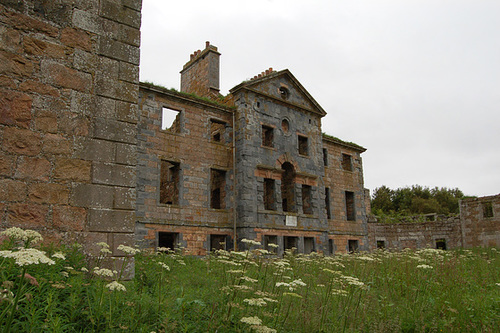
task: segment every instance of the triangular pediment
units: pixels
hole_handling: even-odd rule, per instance
[[[230,90],[233,95],[238,91],[243,89],[252,91],[257,94],[273,99],[278,102],[301,108],[301,109],[324,116],[326,113],[323,109],[293,75],[288,69],[271,73],[244,82]]]

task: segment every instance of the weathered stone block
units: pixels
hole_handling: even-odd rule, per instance
[[[36,130],[44,132],[53,133],[57,132],[57,114],[50,110],[36,110],[34,120],[34,126]]]
[[[137,163],[137,147],[134,145],[125,144],[117,143],[116,146],[116,157],[115,161],[119,164],[123,164],[135,166]]]
[[[61,42],[67,46],[76,48],[80,48],[86,51],[91,51],[92,46],[92,42],[90,37],[88,33],[84,31],[74,28],[69,27],[62,29],[61,34],[61,39],[60,37]]]
[[[72,22],[75,27],[97,34],[101,33],[100,32],[99,16],[91,12],[78,9],[75,9],[73,12]]]
[[[92,208],[112,208],[113,206],[114,191],[113,187],[101,185],[91,184],[77,184],[74,188],[71,197],[71,204],[75,206],[81,207]]]
[[[115,143],[110,141],[96,139],[86,138],[82,138],[75,139],[74,147],[75,153],[75,157],[80,158],[86,160],[108,162],[114,162],[115,158]]]
[[[50,176],[51,167],[51,163],[47,159],[43,158],[23,157],[25,156],[19,158],[17,164],[18,164],[17,168],[15,172],[15,178],[26,179],[31,179],[44,181],[48,181]]]
[[[0,48],[15,53],[20,53],[22,52],[21,41],[19,32],[13,29],[4,26],[0,26]]]
[[[110,119],[97,119],[95,125],[95,131],[94,135],[96,138],[127,143],[131,143],[135,144],[137,139],[135,134],[136,132],[136,126],[133,124],[117,121]]]
[[[120,233],[116,234],[113,234],[113,238],[112,245],[113,243],[112,251],[112,255],[115,256],[123,256],[127,255],[124,252],[117,250],[117,247],[121,245],[129,246],[130,247],[134,247],[135,243],[134,234],[132,233]]]
[[[130,26],[139,29],[141,24],[141,14],[140,12],[108,0],[102,0],[101,3],[101,15],[107,18]]]
[[[139,79],[139,67],[135,65],[125,62],[120,62],[119,65],[119,78],[124,81],[135,83],[137,83]]]
[[[69,139],[57,134],[45,134],[43,142],[42,151],[49,154],[60,155],[64,154],[69,155],[71,152],[71,147],[72,143]]]
[[[0,73],[7,74],[5,75],[10,75],[22,77],[26,77],[31,76],[33,71],[34,67],[33,63],[27,59],[21,56],[5,51],[0,50]]]
[[[89,133],[90,122],[88,118],[82,115],[69,112],[65,112],[59,120],[59,128],[60,132],[70,135],[81,136],[87,136]]]
[[[36,204],[17,203],[10,205],[7,209],[7,220],[10,225],[28,229],[37,229],[44,228],[49,226],[47,219],[48,210],[48,206]]]
[[[36,93],[43,95],[47,95],[55,97],[59,97],[59,93],[58,90],[53,87],[49,85],[44,84],[36,80],[27,80],[22,82],[19,86],[20,90],[25,92]]]
[[[27,187],[25,183],[19,181],[8,179],[0,179],[0,201],[11,201],[11,202],[24,200],[26,197]]]
[[[65,66],[59,63],[54,62],[46,60],[42,60],[41,65],[42,73],[49,83],[65,88],[74,89],[80,91],[90,93],[92,86],[92,78],[90,74],[79,71]]]
[[[4,132],[3,141],[3,146],[6,151],[21,155],[25,155],[32,156],[37,155],[41,150],[41,138],[40,134],[33,132],[29,130],[13,128],[6,128]]]
[[[90,181],[91,177],[91,162],[78,159],[58,158],[55,163],[54,177],[55,179],[68,180],[73,181],[86,182]]]
[[[29,191],[28,198],[33,202],[39,203],[58,204],[67,204],[69,197],[69,191],[67,186],[59,184],[47,183],[35,183],[30,186]]]
[[[128,187],[135,187],[135,167],[114,164],[100,163],[97,162],[93,164],[92,173],[92,179],[94,183],[101,184],[121,186]]]
[[[26,15],[19,13],[9,11],[5,13],[5,23],[13,27],[21,30],[42,33],[54,38],[58,36],[59,30],[55,27],[41,20],[32,18]]]
[[[89,231],[100,232],[117,232],[130,233],[134,232],[134,219],[135,215],[133,211],[116,210],[112,210],[90,209],[89,214]]]
[[[61,58],[65,57],[65,53],[64,46],[57,44],[48,42],[29,36],[25,36],[23,39],[23,44],[25,53],[36,56],[45,56],[53,58],[61,59]]]
[[[77,91],[73,90],[71,94],[71,99],[70,108],[71,112],[78,113],[86,115],[95,115],[96,106],[95,97],[93,94],[82,93]]]
[[[139,113],[137,104],[128,102],[121,101],[117,101],[116,104],[116,115],[117,119],[123,121],[132,123],[136,124],[138,121]]]
[[[0,100],[0,124],[9,125],[14,125],[25,128],[29,127],[31,119],[31,115],[32,99],[29,95],[22,93],[9,90],[5,90],[1,89],[0,94],[2,97]],[[1,67],[0,70],[1,73]]]
[[[135,208],[136,192],[137,191],[133,188],[115,188],[114,191],[114,201],[113,208],[122,209],[127,209],[131,210]]]
[[[110,58],[128,62],[139,66],[140,53],[139,48],[105,37],[100,36],[99,41],[99,47],[98,49],[100,54],[106,56]]]
[[[67,206],[60,206],[58,205],[53,207],[53,219],[52,224],[55,229],[62,231],[83,231],[85,227],[87,214],[85,209],[83,208]]]
[[[5,154],[2,152],[0,152],[0,176],[6,176],[8,177],[12,175],[13,171],[15,158],[13,156]]]
[[[115,110],[116,106],[114,105],[119,102],[115,100],[114,99],[101,96],[96,96],[96,100],[97,102],[95,116],[98,118],[115,118]]]
[[[78,49],[75,49],[74,54],[73,61],[73,65],[75,69],[80,70],[84,72],[90,73],[94,73],[96,69],[97,65],[97,57],[95,54]]]

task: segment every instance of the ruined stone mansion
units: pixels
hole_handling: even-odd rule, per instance
[[[460,217],[415,224],[388,225],[371,222],[368,191],[363,188],[362,147],[322,133],[321,122],[326,113],[290,71],[270,69],[236,86],[224,97],[219,94],[219,50],[208,42],[204,48],[193,53],[181,70],[181,92],[139,82],[141,0],[59,1],[5,0],[0,5],[0,229],[15,226],[40,230],[50,242],[81,242],[91,252],[97,242],[105,241],[112,246],[114,256],[125,255],[116,249],[119,244],[177,248],[182,246],[188,254],[202,255],[213,249],[244,249],[243,238],[257,239],[267,248],[279,254],[292,247],[303,253],[315,251],[329,254],[386,247],[394,248],[434,246],[443,247],[500,246],[500,196],[463,200]]]

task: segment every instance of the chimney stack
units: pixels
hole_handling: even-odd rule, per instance
[[[208,97],[210,98],[219,96],[219,60],[220,54],[215,46],[211,45],[209,41],[206,41],[205,48],[204,50],[198,50],[191,54],[190,59],[183,67],[181,71],[181,92],[192,93],[201,97]]]

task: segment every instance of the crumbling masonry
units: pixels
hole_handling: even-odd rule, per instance
[[[321,119],[327,114],[290,71],[270,69],[234,87],[224,99],[219,93],[219,51],[207,42],[204,49],[194,52],[181,70],[181,93],[138,81],[141,10],[141,1],[127,0],[18,1],[8,0],[0,3],[0,229],[16,226],[40,230],[48,241],[61,242],[79,241],[90,252],[95,251],[94,244],[101,241],[109,243],[116,258],[125,254],[116,249],[119,244],[175,248],[181,246],[190,254],[202,255],[213,249],[243,247],[242,238],[258,239],[269,250],[275,250],[268,244],[278,244],[277,254],[295,246],[299,252],[319,251],[328,254],[385,247],[460,246],[500,246],[499,232],[500,196],[462,201],[460,218],[444,222],[438,221],[407,225],[387,225],[369,222],[369,193],[364,188],[361,154],[365,148],[322,134]]]

